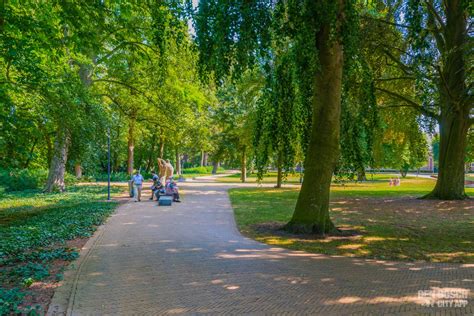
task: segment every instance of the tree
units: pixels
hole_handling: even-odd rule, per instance
[[[434,0],[411,0],[394,3],[388,12],[399,12],[387,18],[375,18],[381,23],[394,25],[404,37],[403,45],[393,47],[391,42],[385,51],[387,57],[397,65],[405,78],[411,80],[416,90],[416,98],[394,89],[378,88],[379,92],[397,100],[402,107],[411,107],[417,109],[426,118],[435,120],[439,125],[440,144],[439,153],[439,171],[436,186],[425,198],[444,199],[463,199],[467,197],[464,191],[464,165],[468,132],[474,122],[472,115],[473,106],[472,97],[472,72],[467,71],[472,58],[469,49],[472,38],[472,5],[469,1],[457,0],[438,1]],[[402,52],[398,56],[392,53],[394,51]]]
[[[353,1],[280,1],[276,3],[287,17],[286,25],[289,29],[289,34],[295,42],[295,47],[305,53],[310,62],[315,62],[317,69],[308,76],[313,80],[312,100],[305,100],[312,103],[312,115],[311,130],[305,163],[305,177],[293,216],[287,227],[291,231],[324,233],[334,231],[334,226],[329,217],[329,194],[331,179],[339,153],[339,139],[343,62],[344,58],[343,45],[349,50],[356,24],[354,24],[355,10]],[[273,6],[270,2],[258,1],[229,3],[224,1],[200,1],[196,19],[197,42],[201,53],[202,68],[206,71],[214,70],[217,78],[221,78],[232,70],[238,74],[240,70],[255,62],[258,56],[265,57],[271,36],[269,28]]]

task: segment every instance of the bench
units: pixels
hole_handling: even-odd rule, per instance
[[[172,204],[173,198],[172,196],[164,195],[160,195],[158,202],[158,205],[161,206],[171,206]]]

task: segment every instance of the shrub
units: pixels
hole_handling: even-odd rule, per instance
[[[25,190],[38,189],[42,188],[45,184],[48,176],[48,170],[40,169],[13,169],[9,170],[0,170],[0,182],[5,189],[5,191],[11,192],[12,191],[21,191]],[[67,185],[74,184],[77,180],[73,175],[66,173],[65,177],[65,181]]]
[[[182,171],[183,174],[208,174],[212,172],[213,168],[213,166],[203,166],[203,167],[185,168]],[[218,169],[221,170],[221,168]]]
[[[0,315],[9,315],[13,313],[19,313],[18,306],[20,305],[25,294],[20,291],[20,289],[16,288],[11,289],[7,289],[0,287]]]

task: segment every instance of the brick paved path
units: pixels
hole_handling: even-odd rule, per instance
[[[157,207],[155,202],[129,203],[122,205],[87,245],[74,269],[66,274],[65,284],[58,289],[49,310],[49,314],[89,315],[94,314],[224,314],[310,314],[333,315],[366,314],[439,314],[474,315],[474,280],[473,265],[397,263],[325,256],[270,247],[242,237],[236,229],[226,189],[229,185],[187,183],[182,186],[184,204],[175,204],[171,207]],[[470,289],[469,304],[465,309],[423,308],[416,292],[433,288]]]

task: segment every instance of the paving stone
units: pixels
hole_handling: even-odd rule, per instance
[[[242,236],[237,231],[227,191],[230,185],[182,183],[183,203],[175,203],[170,207],[158,207],[156,202],[126,203],[119,208],[88,244],[90,248],[82,252],[76,267],[67,273],[63,285],[57,291],[48,313],[52,315],[109,315],[212,314],[292,315],[305,314],[334,315],[428,315],[437,313],[443,315],[472,315],[474,278],[473,265],[394,262],[337,257],[287,250],[262,244]],[[418,297],[418,290],[427,290],[433,287],[470,289],[469,304],[464,308],[423,308]]]

